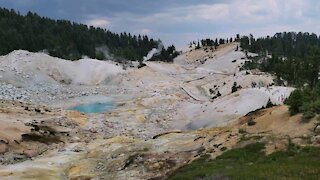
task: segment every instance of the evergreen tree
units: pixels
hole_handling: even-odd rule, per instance
[[[232,85],[231,93],[233,93],[237,91],[238,89],[237,82],[234,82],[233,87]]]
[[[198,49],[202,46],[200,46],[200,42],[198,40],[197,44],[196,49]]]

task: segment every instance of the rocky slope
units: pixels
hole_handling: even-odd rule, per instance
[[[248,121],[245,115],[266,105],[269,99],[275,104],[281,104],[294,88],[273,86],[273,77],[269,74],[253,71],[241,71],[240,67],[247,59],[242,51],[236,51],[237,43],[232,43],[213,51],[201,49],[184,52],[173,64],[154,62],[146,62],[147,66],[139,69],[133,67],[123,71],[121,66],[114,63],[87,59],[73,62],[51,57],[42,53],[31,53],[24,51],[15,51],[6,56],[0,57],[1,97],[4,101],[0,107],[0,136],[1,140],[0,147],[1,160],[0,175],[1,179],[89,179],[93,178],[120,179],[141,179],[164,178],[177,168],[189,162],[203,153],[211,153],[213,159],[223,151],[236,145],[243,135],[239,131]],[[67,110],[70,106],[86,103],[112,101],[116,107],[108,112],[93,114],[84,114]],[[259,133],[267,130],[272,132],[276,125],[271,127],[257,121],[256,129],[252,128],[252,133]],[[241,87],[235,92],[230,92],[235,81]],[[280,109],[282,119],[288,117],[286,109]],[[306,133],[311,126],[300,126]],[[283,122],[282,127],[292,121],[288,120]],[[252,82],[260,85],[252,88]],[[305,136],[312,137],[311,132]],[[277,107],[271,111],[276,111]]]

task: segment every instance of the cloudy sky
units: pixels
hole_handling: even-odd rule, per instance
[[[12,8],[17,10],[24,14],[28,11],[32,11],[44,16],[56,19],[66,19],[95,26],[98,26],[109,29],[115,32],[130,32],[136,34],[146,34],[156,39],[160,38],[165,45],[174,44],[181,48],[190,41],[208,37],[226,37],[235,36],[236,33],[245,34],[251,33],[256,36],[272,35],[277,32],[286,31],[304,31],[313,32],[320,34],[320,0],[200,0],[112,0],[0,0],[0,7]]]

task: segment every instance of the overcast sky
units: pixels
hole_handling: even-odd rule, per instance
[[[165,45],[174,44],[178,47],[182,47],[190,41],[208,37],[226,37],[235,36],[236,33],[245,34],[251,33],[255,36],[259,36],[272,35],[277,32],[288,31],[302,31],[313,32],[320,34],[320,0],[210,0],[104,0],[0,0],[0,7],[12,8],[17,10],[24,14],[28,11],[32,11],[44,16],[56,19],[66,19],[90,25],[103,27],[115,32],[122,32],[124,31],[136,34],[146,34],[156,39],[160,38]]]

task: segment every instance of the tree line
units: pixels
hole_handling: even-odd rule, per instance
[[[320,57],[320,37],[313,33],[291,32],[285,32],[281,33],[276,33],[273,37],[268,36],[255,39],[252,35],[248,36],[243,36],[240,41],[241,43],[240,47],[246,51],[260,54],[251,63],[246,65],[250,68],[258,68],[263,71],[273,73],[287,81],[289,85],[300,87],[306,84],[312,87],[319,83]]]
[[[46,17],[42,17],[35,13],[29,12],[25,15],[22,15],[18,12],[12,9],[0,8],[0,55],[4,55],[9,53],[14,50],[21,49],[33,52],[45,51],[52,56],[58,57],[71,60],[75,60],[79,59],[83,56],[87,56],[91,58],[102,59],[109,58],[111,57],[105,57],[111,55],[113,59],[121,59],[142,61],[143,57],[147,55],[150,50],[157,47],[161,44],[161,40],[155,40],[145,35],[134,35],[125,32],[118,34],[102,28],[98,28],[64,20],[54,20]],[[161,52],[159,55],[163,53],[167,54],[171,47],[167,48],[169,49],[163,48],[166,52]],[[159,58],[160,60],[165,58],[174,58],[174,57],[163,55],[163,58]],[[166,59],[166,61],[170,61],[173,59]]]
[[[209,38],[198,40],[197,42],[195,41],[190,42],[189,44],[189,48],[195,47],[195,49],[198,49],[202,47],[210,47],[216,49],[219,45],[231,43],[234,41],[238,41],[238,39],[236,38],[229,37],[231,38],[222,39],[224,38],[218,38],[220,39],[216,38],[215,40]],[[236,36],[239,37],[239,35]]]

